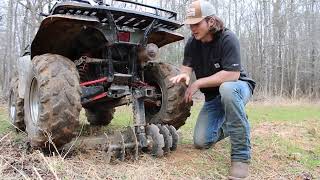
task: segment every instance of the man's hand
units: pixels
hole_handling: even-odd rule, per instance
[[[188,84],[189,86],[190,81],[190,77],[189,74],[185,73],[182,73],[176,76],[171,78],[170,81],[175,84],[182,82],[185,82],[187,86]]]
[[[192,97],[199,89],[200,88],[199,85],[198,81],[195,81],[194,83],[189,86],[185,93],[185,102],[187,103],[192,101]]]

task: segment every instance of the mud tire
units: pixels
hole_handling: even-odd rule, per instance
[[[185,84],[182,83],[174,85],[169,79],[179,74],[178,68],[170,64],[164,63],[159,63],[153,62],[149,64],[145,72],[145,82],[152,86],[156,86],[158,91],[161,91],[162,96],[161,101],[161,107],[150,106],[145,104],[146,117],[147,123],[162,124],[168,124],[173,126],[177,129],[184,125],[186,120],[190,115],[190,110],[193,102],[187,104],[184,100],[184,95],[187,88]]]
[[[17,132],[21,131],[25,131],[24,116],[24,99],[19,97],[18,90],[19,79],[16,77],[15,77],[11,80],[10,84],[9,99],[8,108],[10,121],[17,131]]]
[[[79,82],[79,75],[75,65],[72,61],[65,57],[59,55],[49,54],[46,54],[34,57],[32,61],[33,67],[27,78],[27,84],[24,105],[26,130],[31,146],[39,148],[47,148],[54,144],[58,148],[71,141],[75,134],[74,132],[79,124],[79,114],[82,108],[80,100],[81,92]]]

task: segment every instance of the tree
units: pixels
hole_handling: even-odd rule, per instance
[[[320,1],[316,0],[259,0],[255,1],[241,0],[209,0],[214,6],[217,15],[223,19],[228,28],[235,32],[239,38],[241,45],[241,50],[242,64],[252,77],[257,81],[256,96],[282,96],[296,98],[304,96],[315,99],[320,97],[320,5]],[[0,55],[0,72],[1,86],[5,93],[11,74],[11,70],[14,69],[15,61],[27,45],[31,43],[35,35],[43,17],[39,16],[40,12],[53,6],[51,0],[5,0],[0,6]],[[161,49],[161,60],[180,65],[183,58],[184,45],[191,34],[188,26],[184,26],[177,31],[185,36],[185,40],[177,43],[171,44]],[[152,2],[157,2],[162,8],[174,10],[178,12],[178,20],[182,22],[185,18],[186,14],[186,7],[193,0],[159,0]],[[136,0],[137,2],[146,3],[150,2],[146,0]]]

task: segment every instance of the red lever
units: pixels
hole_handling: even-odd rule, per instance
[[[80,84],[80,86],[86,86],[98,83],[107,81],[107,77],[105,77],[97,80],[85,82]]]

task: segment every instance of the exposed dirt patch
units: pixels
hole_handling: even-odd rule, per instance
[[[319,135],[319,125],[317,121],[309,120],[306,123],[302,122],[294,124],[287,122],[266,122],[258,124],[252,131],[253,152],[255,168],[263,172],[271,179],[291,178],[300,179],[305,179],[302,177],[313,177],[313,179],[319,176],[320,168],[320,163],[317,169],[311,170],[302,165],[301,161],[307,161],[306,156],[314,157],[314,159],[319,161],[320,156],[316,155],[315,153],[318,143],[317,143]],[[293,173],[296,175],[292,177]],[[309,157],[308,161],[310,161]],[[290,148],[292,149],[285,149]]]
[[[298,144],[305,150],[311,150],[319,137],[320,133],[319,125],[316,123],[320,123],[315,120],[311,120],[307,122],[309,123],[300,123],[296,124],[279,122],[268,122],[262,123],[256,126],[252,131],[252,137],[264,137],[277,136],[283,139],[289,140],[293,142],[294,143]]]

